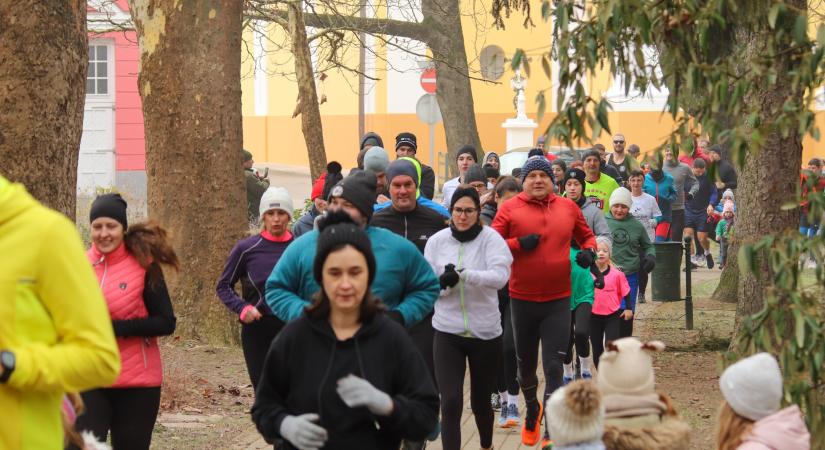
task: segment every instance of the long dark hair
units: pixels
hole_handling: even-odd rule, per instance
[[[314,294],[312,298],[312,303],[305,308],[306,315],[313,319],[328,319],[331,311],[331,306],[329,298],[322,287],[319,291]],[[377,298],[373,296],[372,292],[368,289],[360,305],[359,312],[359,318],[362,323],[372,321],[376,315],[385,310],[385,305]]]
[[[151,285],[155,285],[163,278],[162,265],[171,267],[178,271],[180,266],[179,260],[169,241],[167,231],[153,220],[131,225],[123,237],[127,249],[131,252],[146,271],[147,280]]]

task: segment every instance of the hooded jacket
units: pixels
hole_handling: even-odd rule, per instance
[[[417,204],[414,210],[407,212],[400,212],[391,207],[385,208],[374,215],[371,221],[371,225],[387,229],[398,235],[403,237],[413,243],[423,255],[427,243],[430,238],[439,231],[447,227],[447,220],[440,214],[433,210]]]
[[[384,228],[368,226],[366,232],[371,241],[376,261],[377,274],[371,290],[390,310],[396,310],[402,315],[405,325],[409,327],[420,321],[431,312],[439,291],[439,283],[423,256],[412,243]],[[313,265],[319,232],[314,230],[293,241],[285,251],[267,280],[265,294],[267,303],[276,316],[285,322],[290,322],[299,318],[312,297],[320,288],[313,275]]]
[[[810,436],[801,412],[797,405],[793,405],[755,422],[750,432],[743,437],[743,441],[737,450],[810,450]]]
[[[708,206],[715,206],[718,198],[718,191],[714,183],[709,178],[708,174],[706,173],[696,178],[699,187],[693,198],[685,204],[686,208],[692,212],[705,212]]]
[[[571,295],[570,243],[573,239],[584,249],[596,249],[595,235],[587,224],[579,206],[571,200],[558,196],[551,192],[542,200],[535,199],[522,192],[501,205],[491,226],[502,235],[513,255],[513,261],[510,285],[511,298],[540,302],[563,299]],[[522,250],[518,238],[535,233],[541,235],[538,246],[532,250]]]
[[[343,341],[339,340],[326,319],[313,319],[305,316],[287,325],[273,342],[268,353],[252,411],[252,417],[262,435],[268,438],[281,438],[280,427],[285,416],[315,413],[320,416],[319,425],[328,431],[328,439],[323,449],[398,449],[401,439],[422,440],[436,427],[439,404],[438,396],[424,361],[404,329],[381,313],[371,321],[364,323],[352,338]],[[375,416],[365,407],[349,408],[336,393],[336,381],[351,374],[363,378],[392,398],[394,405],[392,414],[388,417]],[[286,449],[295,448],[286,442]]]
[[[10,183],[0,175],[0,300],[0,350],[10,350],[16,357],[16,368],[6,383],[0,384],[0,410],[4,411],[0,424],[0,449],[34,450],[63,448],[63,428],[60,411],[64,392],[76,392],[113,383],[120,371],[120,360],[108,311],[92,270],[86,259],[75,225],[64,216],[41,205],[28,194],[22,185]]]
[[[302,235],[308,232],[313,230],[314,226],[314,222],[319,213],[319,212],[313,204],[309,211],[302,215],[293,225],[291,230],[293,235],[296,239]]]
[[[596,237],[602,237],[608,239],[612,243],[613,240],[611,232],[606,220],[604,212],[589,198],[584,198],[584,202],[579,206],[587,224],[594,233]]]
[[[671,176],[673,179],[676,196],[671,204],[671,211],[683,210],[685,202],[685,193],[688,192],[692,195],[696,195],[699,188],[697,180],[689,166],[681,162],[668,160],[663,163],[663,171]]]
[[[616,219],[609,213],[607,217],[607,222],[613,236],[613,243],[611,255],[612,262],[626,274],[630,274],[638,272],[641,258],[647,255],[655,255],[655,251],[654,247],[651,243],[644,225],[636,218],[628,214],[624,219],[620,220]]]
[[[661,222],[671,223],[672,219],[672,204],[676,199],[676,191],[674,185],[674,179],[669,173],[662,171],[662,180],[656,181],[652,173],[648,173],[645,177],[643,187],[643,192],[647,193],[655,198],[662,214]]]

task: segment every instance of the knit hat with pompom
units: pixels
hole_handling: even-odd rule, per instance
[[[546,415],[551,438],[557,446],[566,446],[600,441],[604,430],[604,424],[605,408],[598,388],[594,382],[585,380],[578,380],[555,391],[548,400],[546,404]]]

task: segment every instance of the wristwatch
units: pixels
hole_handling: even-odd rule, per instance
[[[14,353],[7,351],[0,351],[0,366],[2,366],[3,370],[2,374],[0,374],[0,383],[6,383],[12,374],[15,369],[16,359]]]

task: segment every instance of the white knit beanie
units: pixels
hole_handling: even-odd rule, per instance
[[[290,215],[290,218],[293,214],[293,203],[290,195],[287,189],[279,187],[269,187],[264,193],[261,198],[259,209],[259,217],[262,218],[267,211],[273,209],[278,209],[284,211]]]
[[[546,414],[550,435],[556,446],[563,446],[600,441],[604,430],[605,409],[599,390],[592,381],[578,380],[557,390],[551,395],[546,404]]]
[[[632,196],[631,192],[627,189],[623,187],[619,187],[613,191],[609,199],[609,204],[611,207],[617,204],[621,204],[626,206],[631,209],[632,205]]]
[[[739,361],[726,369],[721,376],[719,382],[721,391],[726,401],[737,414],[753,421],[757,421],[779,411],[782,397],[783,380],[777,360],[771,354],[762,352]]]

